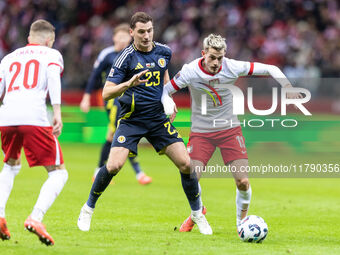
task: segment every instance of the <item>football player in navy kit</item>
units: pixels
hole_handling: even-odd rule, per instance
[[[182,139],[165,114],[161,100],[164,84],[170,80],[167,68],[171,58],[171,51],[169,47],[153,41],[153,25],[152,18],[144,12],[137,12],[132,17],[130,23],[130,33],[133,38],[132,44],[120,53],[113,65],[108,76],[103,92],[104,101],[113,98],[118,98],[121,105],[121,112],[119,117],[118,126],[114,136],[112,146],[107,164],[100,169],[92,186],[88,200],[81,209],[78,221],[79,230],[86,231],[90,230],[91,218],[97,201],[112,179],[119,171],[124,164],[128,156],[137,155],[137,145],[143,136],[148,140],[159,154],[166,154],[180,171],[182,186],[190,204],[192,219],[197,225],[202,234],[212,234],[211,228],[202,212],[197,177],[190,175],[190,159]]]
[[[114,45],[106,48],[102,50],[95,61],[93,70],[88,81],[82,100],[80,104],[80,108],[82,111],[87,113],[90,109],[90,99],[92,91],[100,84],[103,87],[115,59],[123,49],[129,45],[132,39],[129,33],[129,24],[124,23],[115,27],[112,38]],[[98,164],[93,177],[93,181],[100,168],[106,163],[111,147],[112,140],[117,126],[118,117],[120,113],[120,104],[117,99],[111,99],[105,102],[105,108],[107,112],[109,121],[108,129],[105,143],[103,144]],[[136,174],[136,178],[140,184],[145,185],[152,182],[152,178],[146,175],[141,169],[136,157],[128,157],[131,165]]]

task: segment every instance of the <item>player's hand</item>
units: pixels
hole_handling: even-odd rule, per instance
[[[61,134],[63,124],[62,123],[61,117],[59,116],[54,116],[53,121],[53,129],[52,133],[57,137]]]
[[[83,96],[82,100],[80,104],[80,108],[82,112],[87,113],[89,112],[90,108],[90,94],[86,93]]]
[[[291,93],[287,93],[286,98],[289,99],[302,99],[303,97],[300,93],[296,93],[295,92]],[[290,88],[294,87],[290,84],[288,84],[283,87],[285,88]],[[295,109],[299,109],[298,108],[295,104],[294,107]]]
[[[145,83],[149,80],[146,79],[142,80],[141,77],[145,75],[145,73],[149,71],[148,69],[146,70],[145,70],[139,73],[134,75],[129,81],[129,86],[128,86],[129,88],[132,87],[136,86],[140,84]]]
[[[174,106],[174,110],[173,114],[171,114],[169,118],[170,118],[170,122],[173,123],[173,121],[174,121],[178,111],[176,105]]]

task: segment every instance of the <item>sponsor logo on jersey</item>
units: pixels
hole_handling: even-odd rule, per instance
[[[125,136],[119,136],[117,139],[118,142],[120,143],[124,143],[126,140]]]
[[[113,77],[114,72],[114,68],[111,68],[110,72],[109,73],[109,77]]]
[[[162,68],[164,68],[166,64],[166,62],[164,58],[160,58],[159,60],[158,58],[158,65]]]
[[[135,68],[135,70],[143,69],[144,68],[142,64],[138,62],[138,63]]]
[[[146,63],[146,67],[149,68],[154,68],[155,67],[155,63],[153,62],[151,63]]]

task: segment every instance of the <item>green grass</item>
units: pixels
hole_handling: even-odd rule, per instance
[[[0,242],[0,254],[175,254],[340,254],[339,210],[340,179],[315,179],[290,178],[252,179],[253,198],[249,213],[259,215],[265,219],[269,227],[268,238],[261,244],[242,243],[237,236],[235,225],[235,186],[232,178],[205,178],[201,180],[204,202],[208,209],[207,217],[214,231],[212,236],[202,236],[196,228],[190,233],[180,233],[174,230],[188,215],[190,211],[181,187],[179,175],[173,164],[164,156],[159,156],[149,147],[139,147],[141,165],[146,172],[153,177],[153,183],[146,187],[138,185],[129,164],[125,166],[115,180],[115,184],[110,186],[99,200],[93,219],[91,231],[86,233],[79,231],[76,224],[80,208],[86,200],[91,186],[91,178],[100,149],[100,145],[72,144],[62,144],[66,165],[69,172],[69,180],[63,191],[44,218],[44,222],[48,230],[55,240],[55,246],[49,247],[40,244],[36,236],[24,231],[23,222],[30,213],[38,195],[41,186],[48,175],[42,167],[29,169],[25,163],[15,182],[13,190],[8,202],[6,211],[8,224],[12,237],[11,241]],[[274,148],[254,147],[249,151],[250,162],[256,163],[260,162],[287,163],[321,159],[326,162],[339,163],[338,154],[298,154],[283,147]]]

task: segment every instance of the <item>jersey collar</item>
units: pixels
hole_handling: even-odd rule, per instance
[[[203,58],[201,58],[198,63],[199,67],[201,70],[203,72],[208,75],[213,76],[220,72],[222,68],[222,64],[221,66],[216,74],[213,74],[209,72],[204,69],[202,64],[203,60]]]
[[[145,54],[148,54],[153,51],[156,46],[157,45],[153,42],[152,41],[152,46],[153,46],[151,50],[152,51],[145,52],[138,50],[133,41],[132,43],[132,47],[133,47],[135,51]]]
[[[40,44],[30,43],[25,46],[42,46]]]

